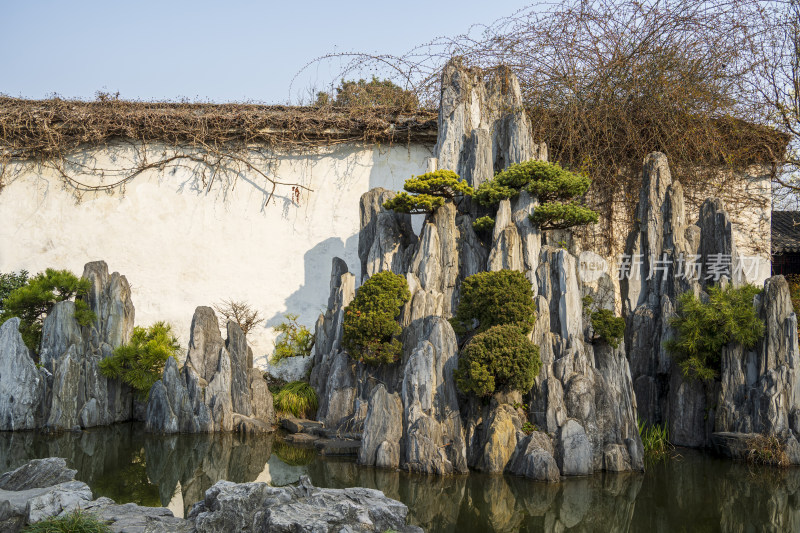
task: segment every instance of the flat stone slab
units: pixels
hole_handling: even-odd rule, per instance
[[[295,444],[313,444],[321,438],[316,435],[305,433],[296,433],[285,436],[285,441]]]
[[[320,422],[292,417],[288,417],[281,420],[281,427],[291,433],[312,433],[315,431],[322,430],[325,426]]]
[[[314,444],[318,451],[321,455],[336,456],[357,456],[360,446],[360,441],[347,439],[320,439]]]

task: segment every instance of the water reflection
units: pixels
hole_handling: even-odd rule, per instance
[[[33,433],[0,433],[0,471],[11,469],[34,457],[64,456],[71,467],[78,469],[78,478],[87,482],[97,495],[108,496],[120,502],[168,506],[177,516],[187,512],[212,484],[221,479],[237,482],[262,481],[282,486],[297,481],[301,475],[309,475],[315,485],[329,487],[365,486],[378,489],[410,506],[412,522],[431,532],[632,531],[668,532],[677,531],[800,531],[800,469],[778,470],[767,468],[756,469],[688,451],[678,459],[650,466],[646,474],[605,474],[549,485],[514,477],[476,474],[446,478],[419,476],[396,471],[359,467],[350,460],[317,456],[313,449],[295,447],[271,436],[211,435],[154,436],[144,433],[141,426],[126,424],[50,437]]]

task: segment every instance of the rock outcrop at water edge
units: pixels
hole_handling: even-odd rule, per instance
[[[212,308],[201,306],[196,309],[192,322],[188,356],[181,370],[173,357],[168,358],[162,377],[150,390],[145,419],[147,431],[161,433],[193,433],[222,431],[271,432],[274,419],[272,396],[260,372],[252,366],[252,361],[244,334],[238,324],[227,321],[227,339],[223,342],[216,316]]]

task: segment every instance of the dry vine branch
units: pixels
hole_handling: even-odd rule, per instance
[[[209,189],[219,174],[227,174],[235,180],[241,174],[255,174],[267,184],[264,206],[272,199],[278,186],[310,190],[302,184],[280,181],[256,162],[265,162],[268,170],[276,159],[275,150],[301,153],[345,143],[405,143],[422,140],[429,143],[435,136],[435,113],[423,110],[410,112],[392,108],[304,108],[247,104],[206,104],[133,102],[104,98],[92,102],[70,101],[59,99],[36,101],[0,97],[0,189],[9,173],[31,164],[40,164],[54,168],[76,195],[89,191],[111,191],[121,188],[132,179],[148,170],[164,171],[168,166],[193,163],[203,168],[203,184]],[[135,154],[136,163],[128,167],[112,170],[82,163],[73,156],[89,149],[107,147],[115,143],[129,143]],[[78,175],[93,177],[100,183],[89,183]],[[117,176],[111,182],[104,182],[109,175]],[[210,173],[209,182],[205,182],[205,170]]]
[[[464,56],[466,63],[488,71],[505,64],[518,75],[536,140],[547,142],[551,159],[568,167],[588,171],[594,180],[589,200],[605,221],[631,222],[641,178],[641,163],[647,152],[666,152],[674,175],[681,180],[691,204],[703,200],[713,188],[730,190],[756,165],[765,165],[775,179],[779,173],[792,131],[774,125],[767,100],[752,90],[754,80],[764,81],[761,70],[782,9],[790,3],[755,0],[566,0],[556,3],[537,4],[464,35],[437,38],[402,55],[330,54],[319,60],[345,59],[344,67],[335,78],[356,77],[365,70],[392,77],[400,85],[414,89],[422,103],[435,102],[439,96],[441,68],[454,55]],[[744,193],[737,199],[743,202],[758,202]]]

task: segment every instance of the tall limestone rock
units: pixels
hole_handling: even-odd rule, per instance
[[[340,259],[333,261],[328,309],[317,322],[314,366],[311,381],[321,399],[317,418],[330,428],[362,434],[359,463],[439,475],[465,472],[470,468],[491,472],[513,472],[543,481],[558,481],[562,475],[586,475],[598,470],[642,470],[642,447],[636,424],[636,402],[624,346],[616,349],[589,341],[581,301],[584,285],[578,274],[578,259],[565,251],[541,246],[542,235],[528,220],[538,201],[526,193],[499,204],[493,236],[484,243],[471,227],[479,211],[466,200],[457,205],[449,202],[426,217],[419,239],[409,236],[405,219],[380,207],[390,193],[375,189],[362,197],[359,251],[364,279],[382,269],[405,275],[412,298],[401,311],[403,353],[398,363],[373,367],[353,360],[341,346],[343,311],[355,295],[355,279]],[[458,363],[459,341],[448,321],[458,304],[461,281],[474,273],[511,268],[524,272],[534,286],[540,317],[531,339],[542,348],[543,369],[531,391],[497,393],[488,404],[459,394],[452,374]],[[533,143],[526,117],[520,106],[519,86],[509,71],[501,69],[486,77],[453,61],[444,70],[437,167],[455,170],[475,186],[512,163],[536,157],[546,158],[545,149]],[[526,433],[525,423],[535,424],[541,430]]]
[[[244,334],[238,324],[227,321],[227,339],[223,342],[216,315],[210,307],[200,306],[195,311],[192,321],[190,342],[186,362],[180,371],[174,358],[169,358],[161,379],[154,384],[150,391],[145,420],[147,431],[159,433],[191,433],[237,431],[248,433],[269,432],[274,419],[272,396],[260,372],[252,367],[252,361]]]
[[[130,285],[125,277],[117,272],[109,274],[108,266],[103,260],[86,264],[82,277],[90,281],[90,289],[86,298],[89,308],[95,313],[95,320],[83,328],[74,319],[75,303],[68,301],[57,303],[44,321],[40,355],[41,363],[49,374],[44,423],[47,428],[55,431],[71,429],[76,426],[86,428],[130,420],[133,415],[133,391],[119,380],[104,378],[99,369],[99,362],[112,355],[115,349],[129,341],[133,331],[135,311],[131,298]]]
[[[29,430],[39,428],[42,416],[41,409],[44,398],[46,376],[37,368],[19,331],[20,318],[11,318],[0,326],[0,431]]]
[[[781,437],[791,448],[797,444],[800,400],[800,378],[797,374],[798,356],[796,322],[787,284],[781,275],[768,279],[754,304],[767,329],[764,337],[752,351],[732,343],[722,349],[720,378],[709,382],[684,377],[663,344],[675,334],[668,322],[675,315],[678,295],[688,291],[702,296],[710,285],[730,282],[736,287],[744,282],[745,261],[736,250],[730,218],[721,200],[708,198],[701,207],[698,222],[690,225],[686,219],[682,188],[679,182],[673,180],[664,154],[653,153],[644,160],[643,183],[637,214],[637,222],[627,242],[628,264],[621,285],[626,321],[626,341],[640,416],[652,423],[666,423],[674,444],[696,447],[719,446],[730,448],[729,443],[753,433],[765,433]]]

